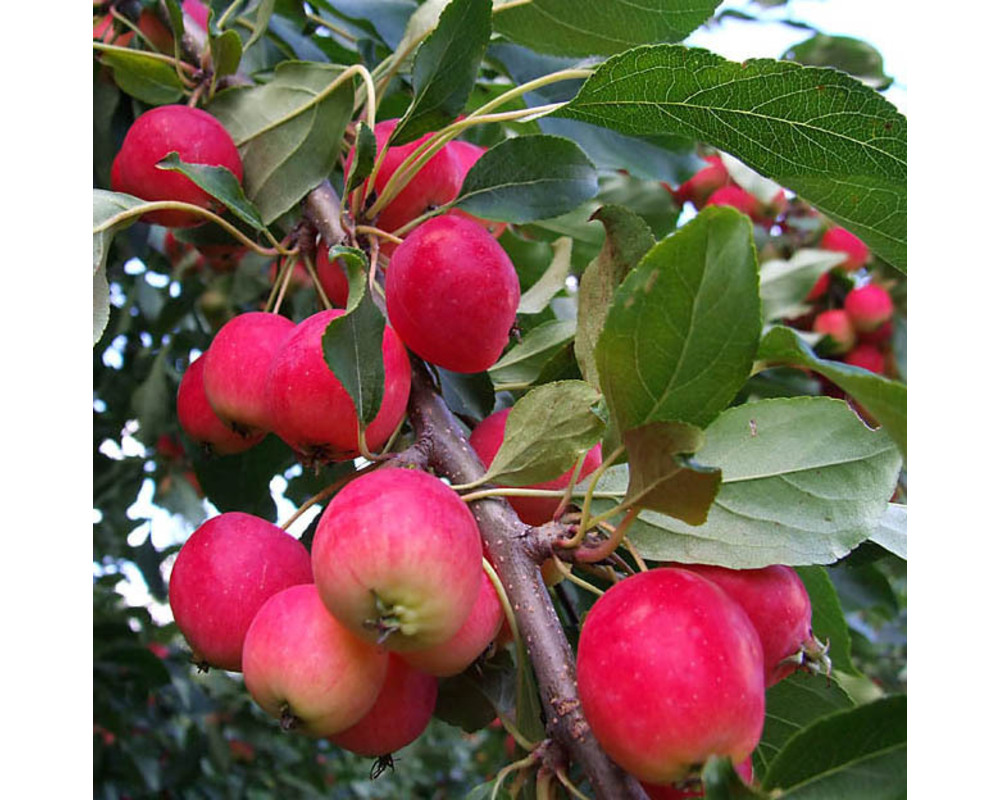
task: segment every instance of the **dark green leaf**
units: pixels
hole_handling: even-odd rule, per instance
[[[782,59],[789,60],[805,65],[835,68],[852,75],[878,91],[892,85],[893,79],[885,74],[882,56],[873,46],[862,40],[847,36],[835,36],[819,33],[810,38],[791,47],[782,55]]]
[[[805,366],[826,377],[848,393],[880,422],[905,455],[906,451],[906,403],[907,391],[905,385],[860,368],[836,361],[819,358],[799,335],[792,329],[785,327],[775,327],[768,332],[761,342],[757,358],[767,362]]]
[[[354,86],[349,79],[332,92],[328,89],[343,71],[343,67],[311,62],[286,62],[277,66],[273,80],[260,86],[231,88],[219,93],[209,106],[209,110],[223,123],[240,149],[244,170],[244,187],[249,198],[259,209],[265,224],[270,224],[293,206],[332,172],[339,154],[343,132],[353,110]]]
[[[506,37],[541,53],[582,56],[615,54],[639,44],[680,41],[711,17],[720,0],[694,0],[681,4],[671,0],[649,0],[641,4],[616,0],[535,0],[506,10],[501,4],[495,19],[495,28]]]
[[[708,424],[731,402],[749,375],[760,336],[760,306],[756,258],[749,219],[731,208],[711,207],[701,212],[693,221],[652,248],[618,288],[597,343],[595,358],[601,385],[619,430],[634,428],[651,421],[681,421],[700,426]]]
[[[549,320],[530,330],[517,345],[512,348],[489,369],[489,376],[494,386],[499,390],[506,388],[523,388],[535,382],[542,374],[548,364],[556,358],[569,347],[576,332],[576,323],[572,321]]]
[[[183,96],[184,87],[173,66],[145,51],[133,50],[104,50],[101,57],[102,62],[111,67],[115,83],[126,93],[150,105],[161,105],[175,102]]]
[[[704,523],[721,482],[721,471],[717,468],[705,468],[691,462],[685,456],[696,453],[704,443],[704,432],[693,426],[676,422],[654,422],[622,433],[622,439],[628,451],[629,481],[625,501],[641,508],[653,510],[681,520],[691,525],[700,525]]]
[[[235,175],[225,167],[194,164],[183,162],[176,151],[167,155],[157,164],[158,168],[183,174],[202,189],[225,205],[239,219],[259,231],[267,230],[258,211],[247,199]]]
[[[599,387],[599,378],[594,352],[616,289],[639,261],[656,243],[647,223],[626,207],[613,205],[600,208],[590,217],[604,225],[606,232],[604,244],[599,255],[589,264],[580,279],[578,295],[578,319],[574,350],[583,377],[594,386]]]
[[[825,567],[821,566],[807,566],[796,569],[809,594],[812,608],[812,633],[819,641],[830,644],[828,654],[835,670],[851,675],[860,675],[851,659],[851,642],[848,628],[836,589]]]
[[[486,373],[458,373],[438,368],[442,393],[448,407],[459,416],[480,420],[491,413],[495,404],[495,397],[493,384]]]
[[[405,144],[430,131],[438,130],[453,121],[463,110],[467,99],[474,85],[491,33],[492,6],[490,0],[452,0],[443,11],[433,32],[424,40],[416,54],[412,73],[414,94],[413,102],[391,135],[389,144]]]
[[[607,60],[586,83],[574,100],[557,114],[611,128],[628,135],[675,133],[710,143],[736,157],[756,171],[795,192],[860,237],[889,263],[906,272],[906,119],[881,95],[842,72],[761,58],[735,64],[707,51],[674,45],[640,47]]]
[[[906,696],[901,694],[858,707],[837,712],[820,719],[791,738],[772,763],[761,784],[765,790],[782,789],[782,797],[798,800],[839,797],[893,800],[906,797]]]
[[[508,486],[524,486],[553,479],[572,467],[580,455],[589,450],[600,438],[605,425],[593,410],[599,398],[599,393],[583,381],[561,381],[546,384],[531,390],[514,405],[507,419],[502,443],[485,477],[491,482],[502,482]]]
[[[216,77],[220,77],[236,73],[239,67],[243,52],[243,43],[238,33],[234,30],[228,30],[218,36],[210,36],[210,49]]]
[[[166,369],[167,349],[162,349],[154,359],[150,372],[143,382],[137,386],[132,396],[132,406],[139,423],[139,428],[135,435],[138,440],[151,448],[159,435],[166,427],[171,415],[171,403],[174,390],[167,380]]]
[[[355,309],[330,321],[323,336],[323,351],[327,364],[351,397],[361,426],[365,427],[375,419],[382,402],[385,381],[382,346],[385,318],[370,296],[366,295]]]
[[[517,643],[517,650],[518,667],[517,676],[516,714],[515,721],[518,730],[522,732],[530,741],[539,742],[546,738],[546,733],[537,685],[531,660],[523,643]]]
[[[570,140],[548,135],[531,135],[507,139],[489,149],[473,166],[467,175],[454,205],[477,217],[515,223],[525,223],[558,216],[568,212],[595,195],[598,189],[597,175],[591,162],[579,147]]]
[[[295,458],[287,445],[275,436],[269,435],[261,442],[243,453],[224,456],[209,456],[199,453],[194,460],[194,467],[198,480],[208,499],[220,512],[243,511],[271,520],[275,519],[276,507],[269,488],[270,482],[275,475],[281,473],[295,462]]]
[[[350,170],[345,182],[345,196],[359,186],[369,176],[374,165],[376,146],[377,142],[373,131],[365,122],[361,122],[357,130],[357,140],[355,148],[355,156],[351,164]]]

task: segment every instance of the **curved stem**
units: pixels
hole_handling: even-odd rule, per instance
[[[561,500],[553,514],[553,519],[558,520],[570,502],[572,497],[574,488],[579,480],[579,476],[588,453],[585,452],[580,455],[574,468]]]
[[[560,767],[555,770],[556,776],[560,782],[569,793],[580,800],[591,800],[587,796],[582,793],[570,780],[566,774],[565,769]]]
[[[520,647],[521,640],[516,618],[508,597],[500,579],[489,560],[484,557],[482,561],[483,568],[494,587],[498,596],[514,642],[516,646]]]
[[[242,0],[235,0],[230,5],[216,21],[216,27],[221,30],[228,21],[230,17],[234,15],[238,7],[242,4]]]
[[[554,557],[552,560],[558,571],[562,574],[564,578],[587,591],[592,593],[599,597],[603,595],[604,592],[583,579],[575,575],[570,567],[558,557]]]
[[[616,526],[614,534],[593,548],[579,548],[576,553],[576,560],[588,563],[595,563],[609,557],[621,543],[627,531],[639,512],[639,507],[631,507],[621,522]]]
[[[401,244],[404,240],[398,236],[373,226],[361,225],[355,226],[355,233],[364,234],[381,238],[386,239],[396,244]]]
[[[499,791],[507,777],[513,772],[530,767],[535,763],[536,759],[532,752],[529,755],[522,759],[506,766],[499,771],[495,779],[495,784],[490,796],[491,800],[495,800]]]
[[[307,11],[303,16],[307,19],[352,43],[356,43],[358,39],[346,30],[335,25],[323,18]]]
[[[628,537],[624,537],[623,543],[635,561],[639,570],[644,573],[649,570],[649,568]]]
[[[545,75],[515,87],[486,103],[468,115],[465,119],[480,117],[529,92],[550,84],[563,81],[590,77],[594,71],[590,69],[566,69]]]
[[[587,490],[582,507],[581,520],[577,534],[570,539],[560,543],[562,547],[571,548],[579,546],[591,525],[589,518],[589,513],[592,500],[595,496],[595,492],[598,481],[604,473],[625,451],[624,445],[619,445],[602,463],[591,475]]]
[[[319,297],[324,310],[331,310],[333,306],[324,289],[318,275],[313,257],[310,253],[304,253],[303,261]]]

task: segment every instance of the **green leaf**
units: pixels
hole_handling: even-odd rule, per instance
[[[611,58],[597,68],[573,101],[556,113],[633,135],[674,133],[706,142],[737,157],[750,168],[792,190],[858,236],[889,263],[906,272],[906,120],[883,96],[840,71],[765,59],[730,62],[708,51],[667,44],[641,47]]]
[[[534,283],[528,291],[522,293],[517,310],[519,314],[537,314],[547,308],[550,300],[558,293],[566,288],[566,279],[570,272],[573,240],[568,237],[561,237],[552,243],[553,255],[552,261],[541,277]]]
[[[147,446],[153,446],[158,436],[166,427],[170,419],[171,402],[173,390],[168,382],[166,372],[167,348],[162,348],[154,359],[149,374],[133,391],[131,401],[132,408],[139,423],[139,428],[134,437]]]
[[[351,397],[361,426],[365,427],[375,419],[382,402],[385,380],[382,353],[382,342],[385,325],[385,318],[370,295],[366,295],[354,309],[330,321],[322,340],[324,356],[329,367]]]
[[[780,750],[791,737],[814,721],[837,711],[855,706],[850,697],[838,686],[824,677],[798,671],[787,677],[767,690],[766,697],[764,730],[754,756],[754,765],[757,775],[763,775]]]
[[[198,186],[223,204],[239,219],[259,231],[265,231],[266,227],[261,219],[258,211],[247,199],[239,182],[231,171],[224,167],[188,163],[181,160],[178,153],[174,151],[165,156],[157,165],[159,169],[182,173]]]
[[[802,566],[797,571],[809,595],[812,609],[812,631],[817,640],[830,643],[828,654],[835,670],[850,675],[861,675],[854,666],[851,657],[851,641],[850,634],[836,589],[825,567],[821,566]]]
[[[219,93],[207,108],[228,130],[240,150],[244,169],[244,187],[248,197],[260,210],[264,223],[269,225],[296,204],[311,190],[328,177],[335,167],[344,130],[353,110],[354,90],[352,81],[346,81],[330,93],[329,88],[345,69],[339,66],[310,62],[285,62],[277,66],[273,80],[261,86],[231,88]]]
[[[149,105],[162,105],[175,102],[183,96],[184,87],[173,66],[147,52],[136,50],[103,50],[101,61],[111,67],[115,83],[126,93]]]
[[[464,109],[466,101],[474,85],[491,33],[492,6],[490,0],[452,0],[444,9],[432,33],[424,40],[416,54],[412,73],[414,96],[412,103],[391,135],[389,145],[400,145],[411,141],[430,131],[438,130],[453,121]]]
[[[906,695],[900,695],[878,700],[869,704],[837,712],[820,719],[791,738],[772,763],[762,782],[764,790],[782,789],[782,797],[797,800],[842,797],[893,800],[906,797]]]
[[[771,363],[792,364],[807,367],[829,379],[850,395],[878,420],[905,455],[906,451],[906,416],[907,390],[905,385],[858,367],[817,357],[810,347],[793,329],[781,326],[771,329],[761,341],[757,359]]]
[[[803,248],[796,251],[789,260],[773,259],[763,262],[760,268],[760,292],[762,305],[763,319],[768,321],[801,315],[810,309],[805,299],[819,277],[846,259],[846,254],[816,249]]]
[[[110,291],[105,272],[108,251],[115,234],[133,224],[138,218],[138,214],[125,218],[118,222],[109,224],[122,213],[143,205],[145,201],[126,194],[93,189],[93,342],[95,346],[102,336],[110,317]]]
[[[653,560],[715,564],[732,568],[756,568],[778,563],[793,565],[833,563],[871,535],[880,520],[893,491],[902,460],[886,433],[868,429],[844,402],[830,398],[799,398],[758,401],[728,410],[705,430],[706,443],[698,455],[699,463],[722,468],[722,484],[704,525],[694,527],[651,511],[642,511],[629,530],[629,537],[642,556]],[[599,481],[597,490],[624,497],[629,473],[624,465],[609,469]],[[593,504],[602,511],[616,504],[615,499],[600,499]]]
[[[547,366],[570,346],[576,331],[575,321],[549,320],[530,330],[519,343],[512,348],[488,370],[488,374],[494,385],[498,390],[508,387],[523,387],[532,384],[540,377]]]
[[[882,56],[872,45],[859,39],[847,36],[834,36],[818,33],[809,39],[792,46],[780,58],[805,65],[835,68],[852,75],[874,89],[883,90],[892,84],[893,79],[885,74]]]
[[[539,52],[570,56],[611,55],[640,44],[680,41],[711,17],[720,0],[690,0],[682,4],[672,0],[648,0],[640,4],[618,0],[535,0],[509,9],[499,6],[494,23],[497,30],[509,39]]]
[[[733,399],[749,376],[760,335],[760,308],[757,266],[750,219],[730,208],[713,207],[706,209],[687,225],[652,248],[616,291],[594,354],[601,385],[619,430],[627,430],[651,421],[684,421],[701,427],[710,423]]]
[[[708,800],[766,800],[766,796],[751,786],[746,785],[741,777],[736,771],[730,758],[726,757],[710,756],[701,773],[704,790],[703,796]]]
[[[582,375],[592,385],[599,387],[599,378],[594,352],[615,291],[625,277],[655,243],[653,235],[647,223],[639,216],[624,206],[611,205],[602,207],[592,215],[591,219],[600,221],[606,229],[605,240],[599,255],[589,264],[580,279],[578,295],[578,320],[574,350]]]
[[[597,174],[586,154],[571,140],[549,135],[529,135],[504,140],[484,153],[471,168],[453,205],[477,217],[521,224],[558,216],[567,213],[595,195],[598,190]]]
[[[638,507],[660,512],[693,525],[703,525],[718,491],[722,476],[719,468],[705,468],[691,462],[685,456],[696,453],[704,443],[704,432],[693,426],[676,422],[654,422],[623,433],[622,438],[628,452],[629,482],[625,500]]]
[[[486,481],[513,486],[524,486],[554,479],[572,467],[580,455],[590,449],[599,440],[605,425],[593,409],[599,399],[599,393],[583,381],[557,381],[532,389],[514,405],[507,419],[502,443],[486,475]]]
[[[209,456],[199,452],[194,460],[194,467],[198,480],[208,499],[220,512],[241,511],[272,520],[276,518],[277,510],[269,488],[272,477],[281,473],[295,462],[295,458],[288,446],[275,436],[269,435],[261,442],[243,453],[223,456]]]
[[[221,77],[236,73],[243,55],[243,43],[238,33],[234,30],[228,30],[217,36],[209,36],[210,49],[216,77]]]
[[[522,732],[530,741],[539,742],[545,739],[546,733],[539,696],[539,692],[535,678],[532,664],[524,644],[521,642],[516,645],[518,666],[515,722],[518,730]]]
[[[253,30],[250,37],[243,46],[244,50],[249,48],[264,36],[268,29],[269,22],[274,10],[276,0],[261,0],[258,6],[255,20]]]
[[[358,127],[357,134],[357,140],[355,148],[355,156],[352,161],[348,176],[345,181],[345,195],[357,188],[370,174],[373,169],[377,144],[375,136],[372,130],[365,122],[361,122]]]
[[[907,558],[907,506],[894,503],[890,503],[877,527],[869,539],[904,560]]]
[[[442,395],[449,408],[460,417],[481,420],[491,413],[495,405],[495,394],[493,384],[486,373],[458,373],[438,368]]]
[[[346,266],[349,289],[348,299],[346,304],[345,313],[349,314],[355,310],[367,294],[367,278],[369,262],[364,252],[359,249],[335,244],[328,249],[328,259],[332,262],[339,259]]]

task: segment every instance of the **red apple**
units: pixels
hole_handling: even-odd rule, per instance
[[[836,354],[842,354],[848,352],[854,345],[856,341],[856,334],[850,319],[846,312],[842,309],[831,309],[818,314],[813,323],[813,331],[828,337],[829,345],[829,352]]]
[[[660,785],[648,783],[641,783],[648,796],[649,800],[683,800],[687,798],[704,798],[704,788],[700,780],[694,780],[679,784],[672,784]],[[735,771],[741,776],[746,784],[750,785],[753,781],[753,771],[752,758],[748,758],[734,766]]]
[[[455,372],[472,373],[485,370],[496,362],[508,342],[509,332],[515,321],[520,292],[516,270],[503,248],[481,227],[470,220],[454,216],[444,216],[429,220],[417,227],[395,251],[387,271],[386,303],[389,320],[407,347],[427,361]]]
[[[847,259],[837,266],[847,271],[854,271],[861,268],[868,261],[870,253],[867,245],[851,232],[841,227],[832,227],[825,231],[821,239],[820,247],[826,250],[840,252],[847,254]]]
[[[135,35],[132,31],[125,29],[116,34],[114,27],[116,20],[108,13],[93,24],[93,39],[103,43],[126,48]]]
[[[501,446],[507,419],[511,409],[507,408],[489,415],[472,431],[469,441],[485,467],[489,467]],[[511,497],[508,500],[522,521],[529,525],[538,526],[551,521],[560,501],[556,498]],[[596,444],[586,455],[579,476],[581,480],[600,466],[602,459],[602,452],[600,444]],[[530,489],[562,490],[566,488],[572,478],[573,468],[558,477],[549,481],[524,487]]]
[[[868,332],[862,331],[858,331],[858,341],[864,344],[882,345],[890,341],[893,333],[893,325],[891,321],[887,321],[873,331]]]
[[[298,324],[274,356],[265,383],[271,429],[308,462],[341,461],[358,456],[358,419],[351,397],[326,363],[322,347],[322,338],[330,322],[345,313],[341,308],[315,313]],[[382,339],[382,355],[384,367],[383,403],[365,433],[367,446],[374,451],[384,445],[404,416],[409,395],[411,370],[406,350],[391,326],[386,325]]]
[[[815,302],[823,298],[829,290],[830,282],[830,273],[828,270],[819,277],[806,297],[806,302]]]
[[[248,312],[237,316],[227,322],[216,334],[204,356],[205,364],[203,376],[205,392],[214,411],[230,427],[239,432],[267,431],[272,429],[267,390],[267,377],[275,354],[296,326],[290,319],[276,314],[261,312]]]
[[[239,433],[222,421],[212,408],[204,389],[203,372],[206,361],[205,358],[199,358],[191,363],[183,375],[179,386],[177,398],[177,413],[180,426],[191,440],[218,455],[229,455],[245,451],[259,442],[265,436],[263,432],[246,435]]]
[[[479,593],[471,611],[456,634],[440,644],[431,647],[401,654],[408,664],[424,672],[441,678],[459,674],[472,664],[489,646],[496,638],[505,619],[503,609],[495,588],[487,573],[483,569]]]
[[[172,152],[177,152],[181,160],[188,163],[224,167],[230,170],[238,181],[242,180],[242,162],[233,140],[221,123],[205,111],[182,105],[167,105],[153,108],[138,117],[127,132],[119,152],[112,163],[111,176],[112,189],[150,201],[181,201],[217,211],[221,208],[219,203],[181,173],[157,168],[157,163]],[[201,224],[204,220],[201,216],[183,211],[159,211],[144,215],[143,220],[169,227],[186,227]]]
[[[884,355],[876,345],[860,343],[843,357],[844,363],[864,369],[877,374],[885,374],[886,363]]]
[[[739,605],[713,582],[684,569],[660,568],[633,575],[611,587],[592,607],[582,625],[577,658],[577,675],[581,706],[598,742],[617,763],[642,781],[663,784],[685,779],[711,756],[728,756],[736,763],[748,757],[759,742],[764,720],[764,680],[762,647],[755,628]]]
[[[472,610],[481,588],[482,547],[475,519],[457,493],[430,474],[416,470],[385,468],[357,477],[334,497],[319,520],[312,548],[313,568],[319,593],[330,612],[357,635],[396,651],[413,651],[441,644],[456,634]]]
[[[283,728],[294,729],[315,737],[329,737],[346,730],[360,721],[373,706],[383,685],[388,667],[388,654],[353,635],[326,610],[312,583],[289,588],[272,596],[259,610],[247,632],[242,661],[245,684],[252,698],[270,715],[281,720]]]
[[[258,517],[240,512],[228,512],[212,518],[201,525],[183,545],[172,568],[169,581],[169,601],[177,625],[190,645],[196,660],[223,669],[239,671],[246,633],[257,611],[272,595],[291,586],[313,582],[309,553],[301,543],[280,528]]]
[[[894,309],[894,305],[891,297],[885,289],[875,284],[869,284],[849,291],[844,301],[844,309],[849,317],[856,331],[873,332],[891,319]]]
[[[736,184],[729,184],[714,191],[705,202],[705,206],[728,206],[732,207],[756,220],[762,215],[763,204],[755,196]]]
[[[681,184],[674,194],[675,199],[680,205],[689,200],[698,208],[703,207],[710,196],[717,190],[731,183],[731,179],[722,161],[721,156],[715,155],[711,155],[703,157],[708,165],[694,174],[691,178]]]
[[[374,757],[391,754],[416,740],[426,728],[432,716],[438,693],[437,679],[414,668],[397,656],[389,653],[388,669],[381,689],[373,706],[360,721],[342,732],[331,737],[332,742],[342,748],[361,756]]]

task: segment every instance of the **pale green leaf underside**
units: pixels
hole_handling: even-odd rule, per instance
[[[93,278],[93,345],[97,343],[104,331],[110,316],[109,287],[105,272],[105,266],[111,242],[117,232],[126,228],[137,221],[137,217],[130,217],[121,222],[94,233],[92,242],[93,250],[92,270]],[[93,189],[93,227],[96,231],[121,213],[142,205],[147,202],[130,195],[97,189]]]

